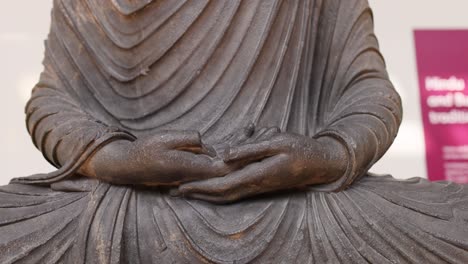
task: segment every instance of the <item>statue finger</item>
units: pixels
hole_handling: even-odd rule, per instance
[[[197,131],[187,130],[185,131],[178,131],[165,134],[164,133],[161,137],[161,141],[165,142],[169,148],[173,148],[176,149],[186,147],[201,147],[202,143],[201,136],[199,132]]]
[[[201,186],[194,188],[189,191],[187,191],[179,187],[179,193],[188,198],[207,201],[209,202],[222,204],[235,202],[239,200],[278,190],[282,184],[274,184],[276,183],[269,184],[267,178],[270,177],[273,172],[268,170],[268,168],[264,169],[252,166],[250,170],[242,170],[242,172],[237,172],[238,175],[232,175],[228,177],[241,179],[243,180],[236,180],[237,184],[232,185],[219,185],[216,191],[210,190],[209,192]],[[276,161],[272,161],[262,165],[260,167],[265,166],[271,168],[271,165]],[[204,187],[208,188],[210,187],[206,186]]]
[[[261,162],[249,165],[242,169],[231,173],[223,177],[210,179],[184,184],[179,187],[179,191],[184,196],[195,193],[208,195],[221,196],[227,199],[246,197],[246,195],[271,191],[274,184],[268,184],[268,179],[281,171],[277,169],[277,164],[282,164],[282,157],[274,157],[269,159],[265,162]]]
[[[249,125],[240,130],[239,133],[236,134],[229,143],[229,145],[236,145],[240,144],[245,141],[253,135],[255,131],[255,126],[253,123],[249,123]]]
[[[261,137],[268,129],[269,128],[264,127],[260,129],[255,131],[253,135],[244,142],[246,144],[251,143],[257,141],[257,139]]]
[[[214,146],[209,145],[202,142],[200,152],[197,154],[203,154],[213,158],[217,156],[217,151]]]
[[[186,196],[194,193],[214,195],[221,196],[225,194],[230,188],[232,184],[229,179],[225,179],[225,177],[220,177],[218,178],[214,178],[203,180],[183,184],[179,187],[179,191],[182,196]]]
[[[226,150],[226,152],[224,155],[224,161],[227,162],[248,161],[252,161],[259,160],[276,155],[282,150],[274,142],[268,141],[262,141],[262,142],[250,144],[241,145],[236,147],[232,147]]]
[[[216,151],[213,147],[202,142],[201,136],[198,131],[184,131],[181,133],[179,133],[172,138],[168,143],[169,147],[177,150],[189,152],[197,154],[202,154],[207,155],[211,157],[216,157]]]
[[[235,133],[231,133],[222,138],[219,142],[213,145],[213,148],[217,155],[223,156],[225,149],[227,149],[232,143],[237,135]]]
[[[189,178],[198,180],[212,177],[213,173],[215,173],[213,166],[213,162],[212,158],[206,155],[200,155],[184,151],[175,150],[172,154],[172,162],[166,164],[173,164],[170,166],[174,166],[174,170],[182,171]]]

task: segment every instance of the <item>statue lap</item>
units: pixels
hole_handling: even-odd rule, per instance
[[[378,176],[370,175],[363,178],[350,188],[339,193],[325,193],[306,191],[263,196],[226,205],[219,205],[171,196],[163,191],[113,185],[93,180],[77,180],[55,186],[51,188],[17,184],[8,185],[0,188],[0,263],[41,263],[45,260],[49,263],[291,263],[322,263],[326,262],[355,263],[365,262],[382,263],[389,261],[420,263],[465,263],[467,258],[468,236],[468,190],[466,186],[445,182],[431,183],[419,178],[402,181],[395,180],[390,176]]]

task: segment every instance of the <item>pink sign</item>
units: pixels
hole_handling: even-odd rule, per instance
[[[448,180],[460,183],[468,183],[468,30],[416,30],[415,34],[417,61],[418,68],[423,122],[425,135],[428,176],[429,180]]]

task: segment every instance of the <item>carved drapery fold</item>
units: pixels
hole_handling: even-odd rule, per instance
[[[398,181],[390,177],[366,176],[346,190],[338,193],[302,192],[271,197],[264,197],[230,205],[217,205],[171,197],[154,190],[141,190],[91,181],[79,191],[65,193],[31,185],[11,185],[0,188],[0,263],[71,263],[75,264],[120,263],[325,263],[466,263],[468,259],[468,187],[449,183],[430,183],[422,179]]]
[[[28,130],[36,145],[59,170],[50,174],[17,179],[11,184],[0,188],[0,263],[286,263],[468,263],[468,187],[451,183],[431,183],[421,179],[398,181],[390,177],[375,177],[366,172],[388,149],[396,135],[402,116],[400,98],[389,81],[373,30],[372,15],[366,0],[239,0],[219,1],[197,0],[55,0],[50,34],[46,43],[45,69],[26,108]],[[330,136],[340,141],[347,148],[349,165],[345,175],[335,183],[294,192],[260,196],[225,206],[170,196],[164,190],[112,185],[75,175],[81,163],[106,143],[120,139],[130,140],[159,130],[178,129],[199,130],[207,142],[212,143],[252,122],[261,127],[277,126],[286,131],[314,137]]]
[[[261,1],[161,1],[113,2],[108,7],[93,0],[74,1],[56,0],[52,14],[51,32],[47,41],[47,52],[42,84],[35,91],[26,112],[33,117],[57,104],[55,109],[64,109],[59,116],[42,119],[32,118],[28,122],[33,129],[40,122],[40,129],[52,135],[38,146],[53,164],[61,168],[54,155],[73,165],[64,172],[22,180],[17,182],[41,183],[40,178],[50,178],[42,183],[49,183],[73,174],[83,159],[99,145],[115,138],[133,138],[121,131],[126,131],[136,136],[160,130],[188,129],[200,131],[209,143],[216,142],[228,134],[252,122],[260,126],[278,126],[284,130],[314,137],[334,136],[348,148],[349,166],[345,176],[335,183],[327,186],[318,186],[316,190],[333,191],[342,190],[367,171],[385,152],[393,141],[401,121],[401,103],[398,95],[389,81],[373,30],[372,14],[366,1],[314,1]],[[57,122],[65,121],[81,125],[79,131],[73,131],[73,137],[79,137],[82,147],[74,147],[57,154],[49,154],[58,144],[67,145],[63,138],[69,131],[62,126],[56,130]],[[122,8],[130,10],[130,5],[140,10],[128,15],[121,13]],[[34,129],[32,137],[45,137]],[[48,96],[54,91],[63,96]],[[83,150],[89,144],[95,146]]]

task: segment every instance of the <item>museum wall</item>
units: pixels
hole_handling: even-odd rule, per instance
[[[403,98],[405,114],[400,133],[390,151],[371,171],[379,173],[390,173],[399,178],[407,178],[415,176],[425,177],[426,173],[423,132],[420,117],[420,109],[413,35],[413,29],[448,29],[455,28],[468,29],[468,0],[368,0],[374,9],[377,36],[380,41],[382,51],[386,59],[390,76]],[[0,22],[0,75],[1,85],[0,110],[2,121],[0,132],[0,162],[1,166],[0,185],[8,183],[10,178],[54,170],[43,158],[40,152],[35,149],[26,131],[23,110],[31,89],[37,80],[42,68],[41,63],[44,46],[43,41],[47,35],[50,19],[51,0],[19,1],[3,1]]]

